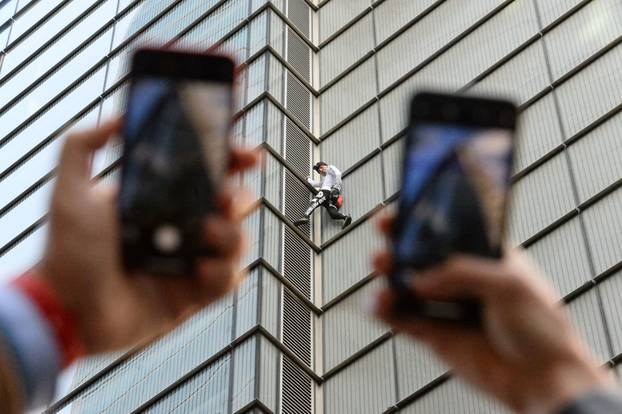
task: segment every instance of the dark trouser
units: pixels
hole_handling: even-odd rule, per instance
[[[309,208],[306,210],[305,215],[306,217],[310,217],[314,210],[320,206],[324,206],[328,213],[331,218],[337,220],[345,220],[347,216],[339,212],[337,207],[334,204],[338,198],[340,193],[338,189],[332,189],[331,191],[327,190],[320,190],[316,195],[311,201]]]

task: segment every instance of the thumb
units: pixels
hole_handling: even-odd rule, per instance
[[[113,134],[119,130],[121,123],[121,119],[117,119],[104,123],[99,127],[94,129],[70,134],[67,138],[61,153],[58,169],[58,188],[62,188],[67,187],[72,188],[77,185],[86,184],[90,181],[90,164],[92,155],[95,150],[103,146]]]

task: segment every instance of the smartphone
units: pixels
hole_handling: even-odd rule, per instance
[[[468,297],[456,302],[419,300],[412,292],[409,285],[417,273],[440,263],[456,252],[494,258],[501,258],[513,156],[513,137],[515,132],[517,113],[516,106],[508,101],[424,92],[412,97],[403,161],[402,181],[396,221],[393,232],[393,249],[395,269],[389,281],[397,296],[396,314],[406,314],[469,325],[480,325],[482,310],[480,304]]]
[[[206,216],[217,210],[216,198],[227,172],[230,160],[230,130],[232,125],[234,66],[233,60],[223,56],[168,50],[142,49],[132,55],[131,76],[123,133],[124,147],[121,162],[121,179],[119,205],[123,265],[128,272],[142,271],[156,274],[176,276],[193,274],[197,258],[211,254],[205,247],[202,228]]]

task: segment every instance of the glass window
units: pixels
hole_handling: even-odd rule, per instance
[[[39,261],[42,255],[46,238],[48,226],[45,225],[36,230],[25,239],[15,246],[5,254],[0,257],[0,282],[4,282],[22,273]]]
[[[33,90],[27,94],[18,102],[0,116],[0,136],[4,137],[41,108],[57,96],[62,91],[79,77],[85,73],[85,68],[88,68],[107,54],[112,30],[108,30],[105,34],[101,36],[63,66],[59,69],[50,77],[39,85]],[[103,89],[103,82],[102,84],[88,91],[88,95],[91,99],[101,94]]]
[[[243,21],[246,16],[248,4],[246,0],[234,0],[225,3],[197,25],[184,36],[182,43],[185,46],[190,46],[202,49],[206,49],[221,39]]]
[[[18,0],[18,4],[17,8],[16,13],[23,9],[31,3],[33,3],[33,1],[33,0]],[[38,1],[39,0],[35,0],[34,1]]]
[[[17,67],[27,58],[40,47],[51,39],[55,38],[55,34],[66,27],[70,21],[76,17],[96,0],[85,0],[80,2],[73,1],[61,9],[44,24],[40,26],[26,38],[10,50],[5,59],[2,69],[2,76],[4,76],[9,72]],[[73,43],[71,44],[76,45],[88,37],[87,33],[77,35],[77,32],[73,31]],[[15,38],[13,33],[14,27],[11,32],[11,39]],[[48,63],[48,67],[52,65]]]
[[[47,145],[24,163],[7,177],[0,182],[0,206],[4,206],[21,194],[26,189],[48,173],[56,167],[61,147],[64,142],[65,134],[56,137]],[[90,127],[96,124],[99,110],[99,105],[69,128],[77,128]],[[3,148],[0,153],[4,154],[5,149]]]
[[[0,218],[0,227],[2,230],[0,233],[0,247],[9,242],[37,220],[45,215],[48,209],[49,201],[55,180],[51,180],[38,189],[14,208]]]
[[[3,3],[0,7],[0,27],[2,27],[6,21],[7,22],[14,15],[16,3],[16,0],[10,0],[7,2]],[[4,47],[3,43],[0,47]]]
[[[263,47],[267,45],[268,41],[267,39],[268,23],[268,11],[264,11],[257,17],[252,20],[250,24],[250,46],[249,55],[253,55],[255,53]]]
[[[49,47],[27,64],[20,66],[20,71],[15,74],[0,86],[0,108],[17,96],[28,85],[41,76],[59,61],[66,56],[72,51],[82,42],[98,30],[106,22],[114,16],[116,7],[113,1],[109,1],[104,3],[81,21]],[[18,52],[24,45],[20,45],[17,50],[11,51],[7,57],[12,62],[8,65],[12,65],[16,64],[20,53],[14,54],[14,52]],[[102,58],[109,51],[102,48],[101,54]],[[76,14],[83,10],[73,10],[70,14]],[[65,8],[61,14],[69,13],[68,8]]]
[[[0,48],[2,48],[3,49],[7,42],[9,34],[9,30],[10,22],[7,22],[5,25],[0,28]],[[0,62],[4,61],[4,56],[0,56]]]
[[[72,91],[57,102],[44,113],[30,123],[2,147],[2,160],[3,164],[0,168],[3,169],[12,164],[23,156],[30,150],[72,118],[90,103],[94,101],[101,93],[104,81],[105,69],[102,68]]]
[[[40,0],[35,3],[30,8],[17,18],[13,24],[10,42],[14,41],[30,29],[34,25],[38,23],[51,11],[57,6],[62,3],[63,0]],[[19,9],[22,9],[24,1],[20,1]],[[83,0],[79,3],[87,3]]]

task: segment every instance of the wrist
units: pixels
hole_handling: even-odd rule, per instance
[[[532,384],[532,390],[529,397],[524,399],[525,405],[523,412],[531,414],[552,414],[560,412],[564,407],[583,396],[595,391],[615,389],[615,384],[604,368],[598,367],[593,361],[586,359],[579,359],[576,361],[563,363],[543,371],[536,376],[541,379]]]
[[[70,365],[75,359],[84,354],[84,341],[78,330],[75,318],[73,314],[62,301],[57,293],[45,280],[39,272],[32,270],[19,277],[12,282],[13,287],[17,289],[31,301],[47,324],[56,342],[61,358],[63,367]]]

